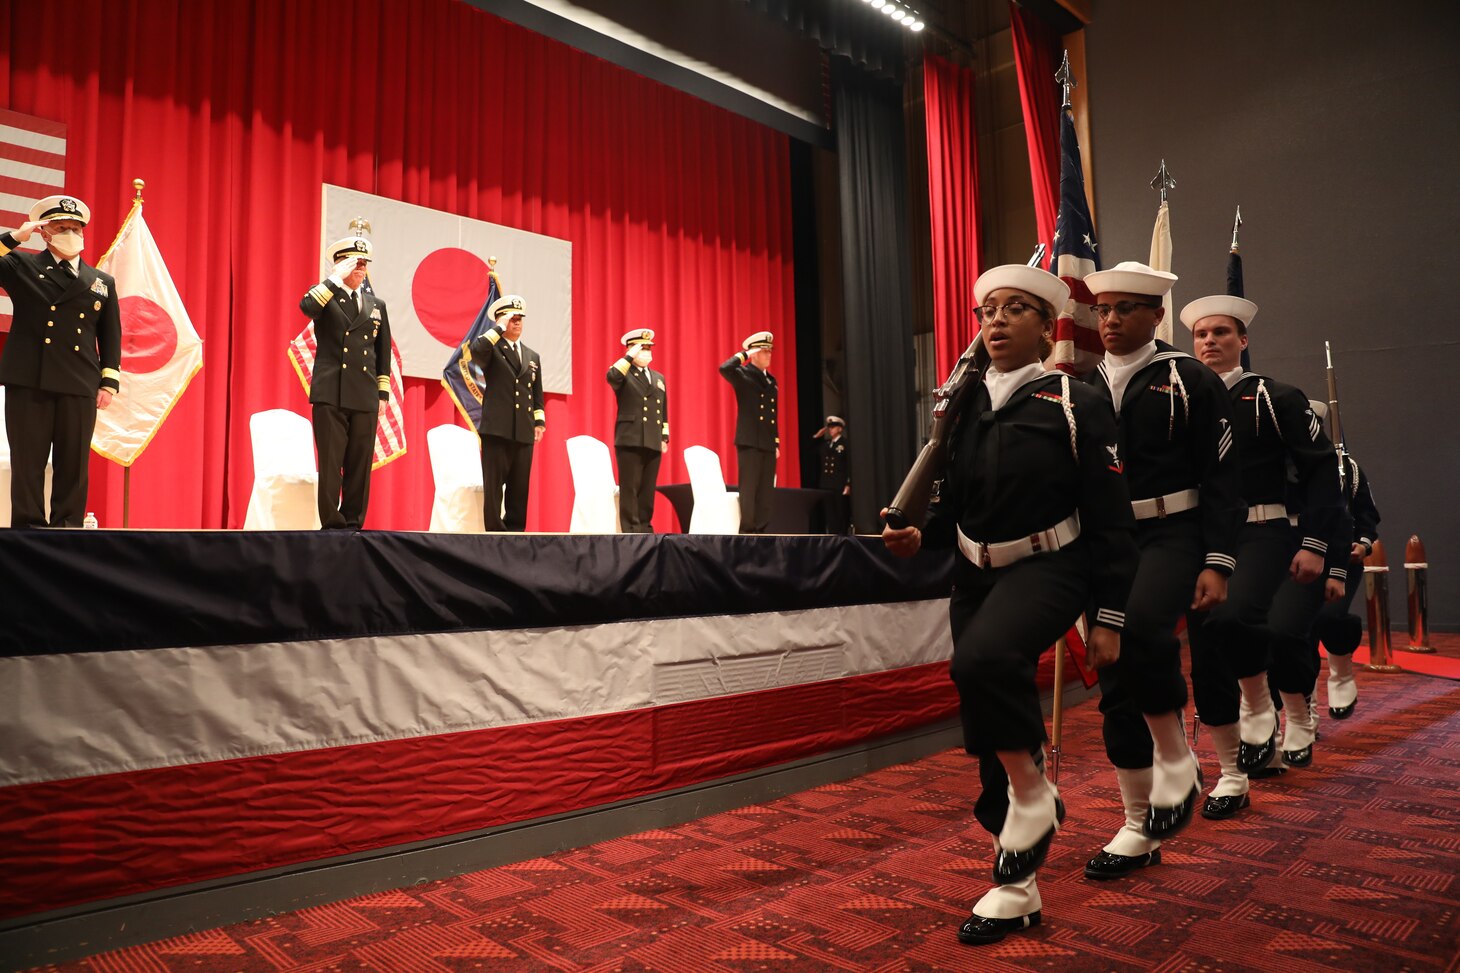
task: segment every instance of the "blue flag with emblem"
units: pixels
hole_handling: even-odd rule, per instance
[[[1226,273],[1226,293],[1230,296],[1245,297],[1242,261],[1239,249],[1236,240],[1236,228],[1234,234],[1233,244],[1230,250]],[[1242,349],[1240,361],[1243,372],[1250,371],[1250,345]],[[1240,210],[1237,222],[1240,226]]]
[[[483,304],[467,333],[453,351],[445,368],[442,382],[459,411],[467,420],[471,428],[476,429],[479,425],[482,408],[484,373],[480,365],[472,359],[469,348],[472,342],[494,325],[488,311],[501,295],[500,281],[493,268],[489,273],[489,288]]]

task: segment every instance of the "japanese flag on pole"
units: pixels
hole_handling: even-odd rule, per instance
[[[95,452],[127,468],[141,455],[202,365],[202,343],[177,292],[161,254],[142,215],[142,202],[138,199],[112,245],[97,266],[115,278],[122,330],[121,389],[107,409],[99,410],[91,447]]]

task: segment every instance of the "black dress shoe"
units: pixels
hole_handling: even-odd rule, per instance
[[[1237,760],[1238,768],[1243,772],[1251,776],[1253,772],[1266,766],[1274,755],[1277,745],[1277,731],[1276,726],[1271,736],[1266,743],[1258,745],[1249,744],[1244,741],[1240,743]]]
[[[1328,712],[1332,718],[1341,720],[1349,718],[1352,714],[1355,708],[1357,699],[1346,706],[1338,707],[1329,706]]]
[[[1011,851],[1003,848],[997,856],[993,869],[993,879],[996,884],[1005,885],[1016,883],[1028,878],[1044,863],[1050,846],[1057,829],[1052,825],[1043,836],[1029,849],[1022,851]]]
[[[1274,763],[1274,764],[1260,768],[1247,774],[1249,780],[1251,781],[1267,779],[1284,775],[1288,768],[1280,763]]]
[[[1024,916],[1005,919],[987,918],[974,915],[965,920],[958,930],[959,942],[970,945],[981,945],[995,943],[1004,939],[1008,934],[1021,931],[1042,924],[1042,915],[1039,910]]]
[[[1157,839],[1165,839],[1173,836],[1186,827],[1189,823],[1201,794],[1201,783],[1199,779],[1185,799],[1176,805],[1169,807],[1159,807],[1152,805],[1148,810],[1144,825],[1144,832],[1149,837]]]
[[[1302,768],[1311,765],[1313,757],[1313,745],[1310,744],[1297,751],[1282,751],[1282,759],[1285,764],[1293,767]]]
[[[1142,868],[1159,864],[1161,859],[1159,848],[1148,853],[1135,856],[1126,856],[1102,851],[1087,863],[1084,873],[1087,878],[1098,880],[1105,880],[1122,878]]]
[[[1208,819],[1217,820],[1223,820],[1228,819],[1250,806],[1250,800],[1247,794],[1223,796],[1210,796],[1206,798],[1202,811],[1202,816]]]

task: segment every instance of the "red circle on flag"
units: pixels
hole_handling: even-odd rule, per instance
[[[177,346],[177,328],[167,311],[155,302],[143,296],[131,295],[120,299],[119,306],[122,329],[122,372],[134,374],[148,373],[158,370],[173,359]]]
[[[412,282],[412,303],[422,325],[434,338],[446,345],[455,347],[465,336],[487,296],[490,282],[488,265],[474,253],[458,248],[441,248],[427,255],[417,267]]]

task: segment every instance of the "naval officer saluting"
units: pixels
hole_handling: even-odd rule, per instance
[[[663,375],[650,369],[656,332],[646,328],[630,331],[621,337],[626,353],[608,369],[606,378],[618,401],[614,440],[618,468],[621,531],[625,533],[652,533],[652,519],[658,474],[662,456],[668,445],[667,392]]]
[[[32,205],[26,222],[13,232],[0,234],[0,283],[12,298],[12,326],[0,358],[0,384],[5,385],[5,420],[11,455],[11,525],[15,527],[82,527],[86,508],[89,451],[98,409],[106,409],[119,391],[121,347],[119,307],[114,278],[80,260],[90,209],[76,197],[54,194]],[[44,478],[48,456],[54,468],[49,519],[45,515]],[[16,249],[39,232],[47,247],[38,255]]]
[[[348,237],[331,244],[325,251],[326,260],[333,265],[331,275],[308,291],[299,304],[301,311],[314,322],[317,347],[310,387],[314,436],[318,455],[318,508],[322,529],[361,529],[366,516],[380,402],[388,400],[391,356],[389,319],[385,302],[363,287],[374,248],[363,237]]]
[[[739,498],[741,513],[741,534],[764,534],[770,520],[776,461],[779,457],[778,410],[778,384],[769,371],[773,348],[773,334],[762,330],[746,338],[741,350],[720,366],[720,373],[734,388],[737,404],[737,421],[734,441],[737,448],[739,471]]]
[[[519,295],[506,295],[493,302],[487,312],[495,323],[468,346],[471,357],[480,363],[484,373],[483,396],[478,431],[481,437],[484,492],[484,523],[486,532],[525,531],[531,471],[535,446],[546,432],[540,355],[521,341],[525,323],[525,300]]]

